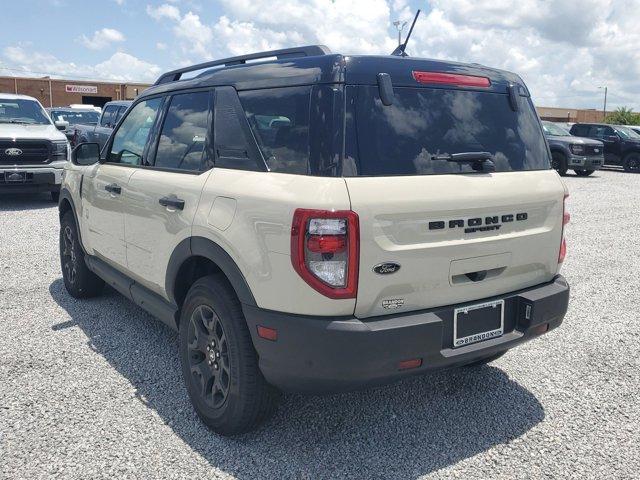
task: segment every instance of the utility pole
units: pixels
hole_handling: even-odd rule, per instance
[[[405,22],[399,21],[401,20],[397,20],[393,22],[393,24],[396,28],[398,31],[398,45],[402,45],[402,37],[401,37],[403,29],[404,29],[407,23],[405,20]]]
[[[603,122],[606,118],[606,114],[607,98],[607,94],[608,90],[607,86],[600,86],[599,89],[604,89],[604,95],[603,114]]]

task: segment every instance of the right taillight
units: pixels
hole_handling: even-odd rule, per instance
[[[558,264],[562,263],[565,259],[567,250],[566,240],[564,234],[564,230],[565,226],[569,223],[570,219],[570,215],[567,210],[566,205],[566,199],[570,196],[566,192],[563,199],[563,215],[562,234],[561,241],[558,258]]]
[[[291,234],[291,261],[296,272],[313,288],[329,298],[355,298],[357,293],[359,245],[359,225],[357,213],[350,211],[335,211],[299,209],[294,212]]]

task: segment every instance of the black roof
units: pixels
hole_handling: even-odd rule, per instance
[[[520,85],[523,92],[528,95],[524,82],[516,74],[475,64],[466,64],[448,61],[396,56],[348,55],[330,53],[325,46],[310,46],[291,49],[272,51],[210,62],[169,72],[161,76],[155,85],[144,91],[142,97],[180,89],[229,85],[241,90],[315,84],[325,84],[338,83],[375,85],[377,81],[376,74],[383,72],[389,74],[394,86],[420,86],[412,76],[413,71],[443,72],[486,77],[490,80],[491,86],[481,90],[505,93],[509,84]],[[182,80],[183,74],[204,70],[195,77]]]

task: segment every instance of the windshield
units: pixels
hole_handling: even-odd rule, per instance
[[[434,88],[395,88],[393,105],[383,106],[376,86],[349,87],[347,105],[355,104],[355,118],[347,111],[347,138],[343,176],[427,175],[432,174],[471,173],[475,171],[469,163],[446,161],[447,154],[489,152],[498,172],[549,169],[549,156],[538,118],[527,98],[518,97],[519,110],[512,111],[507,95],[488,92]]]
[[[100,116],[96,111],[57,111],[53,110],[55,111],[51,111],[51,116],[53,121],[65,121],[71,124],[84,124],[86,125],[97,124]]]
[[[549,122],[542,122],[543,130],[545,135],[564,136],[571,136],[568,130],[566,130],[560,126]]]
[[[40,105],[36,101],[23,99],[18,99],[4,100],[0,99],[0,123],[31,124],[52,124]]]
[[[630,128],[626,127],[617,126],[613,128],[616,130],[616,131],[622,138],[627,139],[640,139],[640,135]]]

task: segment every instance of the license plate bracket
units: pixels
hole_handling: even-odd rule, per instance
[[[453,348],[469,345],[502,336],[504,332],[504,300],[495,300],[465,307],[455,308],[454,313],[453,344]]]

